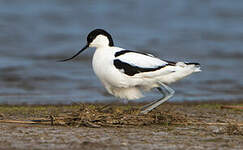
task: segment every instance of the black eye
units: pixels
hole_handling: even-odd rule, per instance
[[[90,44],[95,38],[95,36],[91,35],[92,36],[88,36],[87,40]]]

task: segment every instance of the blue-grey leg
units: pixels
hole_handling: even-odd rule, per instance
[[[161,87],[156,88],[160,91],[159,92],[163,94],[163,97],[158,100],[155,101],[147,105],[146,105],[142,108],[140,113],[142,114],[146,114],[152,110],[153,109],[157,107],[161,104],[168,100],[169,99],[174,95],[175,91],[171,88],[163,83],[160,83]]]
[[[165,95],[163,89],[160,87],[155,88],[161,93],[162,93],[163,97],[148,104],[144,105],[141,109],[141,111],[145,110],[147,108],[156,103],[165,97]]]

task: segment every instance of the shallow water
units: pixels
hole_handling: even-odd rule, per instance
[[[87,35],[93,28],[104,28],[112,34],[116,45],[130,49],[135,49],[151,53],[161,58],[174,61],[186,61],[201,62],[203,71],[170,86],[176,90],[176,94],[170,101],[197,100],[234,100],[243,98],[243,43],[243,1],[239,0],[232,2],[227,0],[217,1],[207,1],[203,0],[193,1],[182,0],[175,3],[168,1],[127,1],[81,1],[47,0],[37,1],[25,0],[21,1],[15,0],[1,0],[0,5],[0,103],[67,103],[85,101],[93,101],[116,100],[106,92],[92,71],[91,62],[93,50],[86,51],[74,61],[65,63],[58,63],[57,60],[71,56],[85,44]],[[152,99],[159,96],[156,92],[151,92],[144,100]]]

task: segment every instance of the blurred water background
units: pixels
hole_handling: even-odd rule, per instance
[[[170,101],[193,101],[216,100],[243,100],[243,0],[232,1],[226,0],[182,0],[178,1],[164,0],[149,1],[143,0],[139,1],[123,0],[111,1],[79,0],[41,0],[37,1],[29,0],[0,0],[0,103],[20,103],[41,104],[45,103],[52,104],[62,103],[103,101],[116,99],[108,94],[94,74],[91,65],[91,61],[94,50],[90,49],[71,62],[61,63],[56,61],[72,55],[85,45],[87,33],[96,28],[103,28],[112,34],[116,46],[148,52],[167,60],[201,62],[203,72],[191,76],[170,86],[176,90],[176,94]],[[148,94],[143,100],[149,100],[159,96],[155,91]]]

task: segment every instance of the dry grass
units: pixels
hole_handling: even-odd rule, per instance
[[[118,127],[137,126],[160,125],[181,124],[185,124],[190,121],[191,122],[192,120],[186,117],[186,115],[178,113],[173,113],[157,111],[152,111],[152,112],[145,115],[139,115],[140,110],[139,109],[135,107],[119,106],[111,106],[106,108],[105,109],[103,105],[99,105],[81,104],[79,110],[73,112],[67,113],[54,117],[54,123],[57,124],[76,126],[95,127]]]

